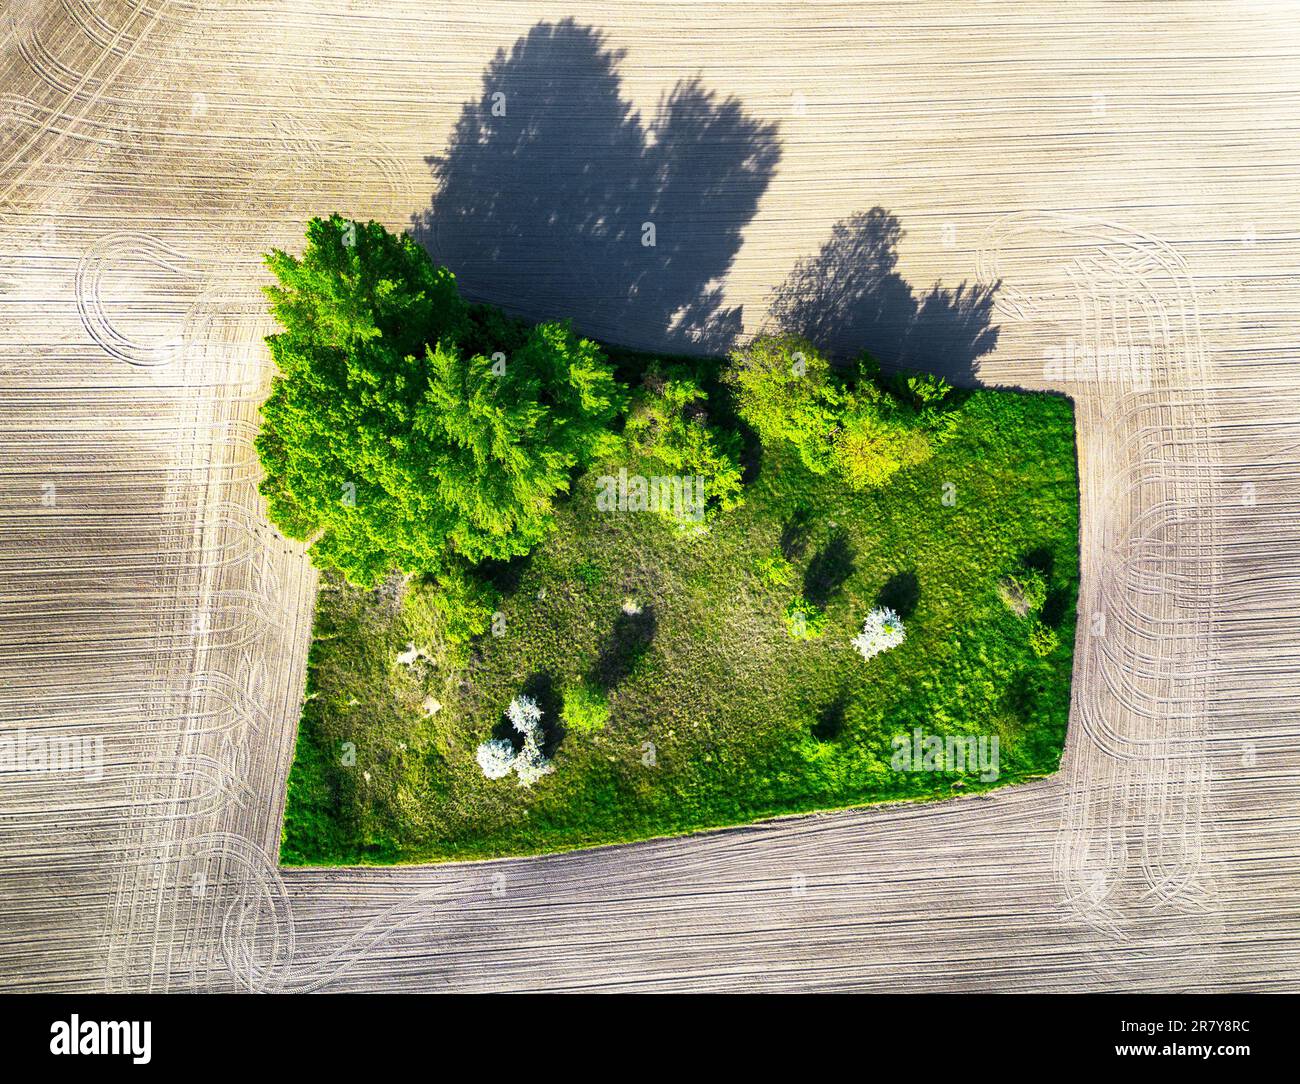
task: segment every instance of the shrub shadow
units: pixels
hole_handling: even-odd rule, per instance
[[[887,607],[894,610],[900,618],[906,620],[914,613],[920,597],[920,585],[915,571],[909,570],[893,575],[883,586],[877,596],[876,603],[877,607]]]
[[[811,728],[812,737],[819,742],[828,744],[838,739],[844,731],[846,719],[847,698],[842,694],[818,711]]]
[[[1023,567],[1041,573],[1045,580],[1050,581],[1054,572],[1055,557],[1052,551],[1046,547],[1040,547],[1026,552],[1021,559]]]
[[[834,530],[826,543],[814,556],[805,571],[803,593],[806,600],[823,609],[840,590],[856,569],[856,554],[846,530],[839,528]]]
[[[589,680],[607,692],[628,678],[649,649],[657,632],[657,618],[653,604],[646,604],[640,613],[631,614],[621,611],[589,674]]]
[[[811,510],[805,506],[800,506],[783,522],[778,545],[785,559],[792,562],[801,559],[808,547],[811,534]]]

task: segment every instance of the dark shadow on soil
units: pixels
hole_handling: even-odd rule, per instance
[[[475,567],[475,573],[485,582],[497,590],[503,598],[508,598],[517,591],[532,559],[532,555],[528,554],[505,561],[501,560],[485,561]]]
[[[778,546],[786,560],[793,562],[802,558],[808,547],[811,534],[811,510],[806,507],[800,507],[783,523]]]
[[[1049,589],[1040,614],[1040,620],[1046,625],[1052,628],[1059,628],[1062,624],[1071,604],[1072,600],[1070,591],[1058,587]]]
[[[645,122],[621,94],[621,50],[610,47],[600,29],[566,20],[536,24],[508,50],[499,49],[484,73],[480,97],[465,104],[443,154],[428,159],[439,187],[430,207],[413,219],[413,234],[456,276],[465,297],[494,303],[531,320],[571,318],[579,331],[598,338],[688,354],[725,352],[743,329],[741,309],[725,305],[721,285],[780,156],[777,126],[752,117],[738,100],[706,88],[697,78],[680,80],[662,97],[654,116]]]
[[[811,729],[812,736],[819,742],[828,743],[837,740],[844,730],[846,716],[847,698],[842,694],[818,712]]]
[[[818,254],[799,262],[783,284],[774,291],[769,313],[774,330],[803,336],[838,361],[847,363],[867,351],[887,369],[909,368],[937,373],[959,387],[977,384],[977,361],[995,347],[999,331],[990,323],[997,285],[944,287],[936,284],[919,297],[896,270],[898,244],[904,234],[898,219],[880,206],[838,222]]]
[[[1045,547],[1039,547],[1024,554],[1021,559],[1024,567],[1030,570],[1035,570],[1042,574],[1045,580],[1050,581],[1054,572],[1055,557],[1051,550]]]

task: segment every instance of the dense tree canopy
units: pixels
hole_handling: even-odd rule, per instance
[[[951,390],[941,378],[927,374],[903,373],[888,381],[881,377],[878,365],[865,354],[849,374],[837,373],[815,347],[796,336],[761,336],[745,348],[732,353],[727,379],[737,400],[737,412],[752,427],[765,447],[793,446],[805,466],[816,474],[839,473],[855,490],[880,486],[899,470],[922,462],[931,455],[934,443],[945,438],[955,416],[943,408]]]
[[[362,586],[376,583],[392,570],[450,575],[465,564],[526,553],[546,531],[553,496],[567,488],[571,471],[614,446],[610,426],[623,407],[623,394],[597,346],[574,335],[566,324],[542,324],[528,330],[497,313],[463,303],[450,272],[436,266],[410,237],[392,235],[377,223],[352,223],[336,217],[311,220],[302,258],[276,250],[266,260],[279,283],[267,291],[282,331],[267,339],[279,372],[266,403],[257,447],[266,475],[262,487],[273,521],[289,537],[311,541],[313,559]]]
[[[490,591],[469,572],[476,565],[527,554],[548,531],[555,496],[568,489],[573,471],[626,452],[658,482],[681,481],[682,495],[664,512],[685,524],[711,518],[740,504],[739,438],[735,432],[708,424],[706,395],[691,368],[652,366],[630,399],[597,345],[574,334],[567,323],[526,324],[491,306],[466,304],[450,271],[436,266],[410,237],[336,216],[311,220],[301,258],[276,249],[266,259],[277,282],[266,290],[281,330],[267,339],[277,370],[257,441],[271,519],[287,536],[310,542],[313,561],[361,586],[374,585],[394,570],[437,577],[458,638],[482,631]],[[850,375],[837,372],[809,342],[785,335],[760,338],[733,354],[727,375],[740,414],[767,447],[792,446],[811,472],[839,474],[856,489],[880,486],[898,470],[924,461],[945,432],[947,385],[938,378],[906,373],[886,382],[868,357]],[[630,401],[631,408],[621,437],[615,425]]]

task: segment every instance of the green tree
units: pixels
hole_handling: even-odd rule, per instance
[[[901,469],[923,462],[933,453],[926,434],[903,413],[876,395],[848,395],[833,441],[832,459],[839,473],[853,489],[873,488],[882,485]]]
[[[630,454],[648,462],[651,470],[703,479],[702,507],[694,510],[699,519],[713,519],[718,513],[732,510],[741,504],[740,438],[735,432],[711,426],[705,408],[707,397],[700,385],[685,371],[674,367],[665,371],[653,367],[633,397],[623,434]],[[676,515],[671,509],[664,514]]]
[[[843,406],[842,396],[827,359],[808,342],[793,336],[760,336],[744,349],[733,352],[725,378],[735,397],[739,415],[753,429],[766,449],[792,444],[809,470],[825,475],[833,465],[832,446],[838,418]]]
[[[450,272],[435,266],[409,237],[390,234],[378,223],[352,223],[335,216],[311,221],[301,259],[277,250],[266,258],[278,284],[267,288],[273,313],[283,330],[267,339],[279,372],[263,410],[263,426],[256,445],[266,475],[262,487],[274,523],[289,537],[310,541],[313,560],[322,567],[336,569],[357,585],[372,586],[393,569],[450,576],[454,565],[523,554],[546,532],[553,496],[568,487],[571,470],[618,445],[609,427],[624,405],[624,395],[598,348],[559,323],[527,329],[496,312],[463,303]],[[502,349],[489,351],[494,333],[503,336]]]
[[[761,336],[747,347],[732,354],[726,379],[735,394],[738,412],[768,449],[792,445],[807,468],[820,475],[835,471],[855,490],[880,486],[900,470],[928,459],[935,439],[951,430],[950,415],[942,409],[950,387],[939,377],[926,374],[901,374],[890,381],[881,377],[878,364],[867,354],[859,359],[855,373],[840,375],[810,343],[793,336]]]

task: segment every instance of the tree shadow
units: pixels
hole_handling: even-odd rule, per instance
[[[530,553],[505,560],[487,560],[474,567],[474,572],[481,580],[497,590],[503,599],[514,595],[519,588],[532,560],[532,554]]]
[[[589,674],[589,680],[604,690],[612,689],[630,676],[649,649],[657,632],[657,618],[653,604],[646,604],[639,614],[621,611]]]
[[[803,595],[806,600],[823,609],[840,590],[856,568],[855,560],[856,555],[847,532],[842,527],[834,531],[824,546],[815,554],[805,572],[804,579]]]
[[[918,577],[914,571],[908,570],[894,575],[887,581],[878,594],[876,601],[876,606],[892,608],[904,621],[913,614],[920,598],[920,587]]]
[[[662,99],[648,124],[621,95],[620,63],[625,51],[608,47],[603,32],[570,19],[535,25],[507,51],[499,49],[484,73],[480,98],[464,104],[444,154],[427,159],[439,186],[428,210],[414,217],[412,231],[438,262],[452,269],[466,298],[491,302],[529,319],[571,319],[581,331],[599,338],[686,353],[723,353],[742,331],[742,309],[724,304],[721,285],[780,156],[777,127],[749,116],[737,98],[720,96],[694,79],[681,80]]]
[[[977,361],[996,346],[998,329],[990,323],[997,285],[944,287],[936,284],[920,298],[897,271],[897,246],[903,235],[899,219],[879,206],[836,223],[818,255],[799,261],[783,284],[775,290],[769,308],[769,321],[781,332],[800,335],[839,361],[849,361],[867,351],[888,369],[908,368],[937,373],[959,387],[977,384]]]
[[[1071,604],[1071,593],[1062,587],[1055,587],[1048,590],[1044,604],[1040,612],[1039,619],[1046,625],[1052,628],[1059,628],[1062,624]]]

